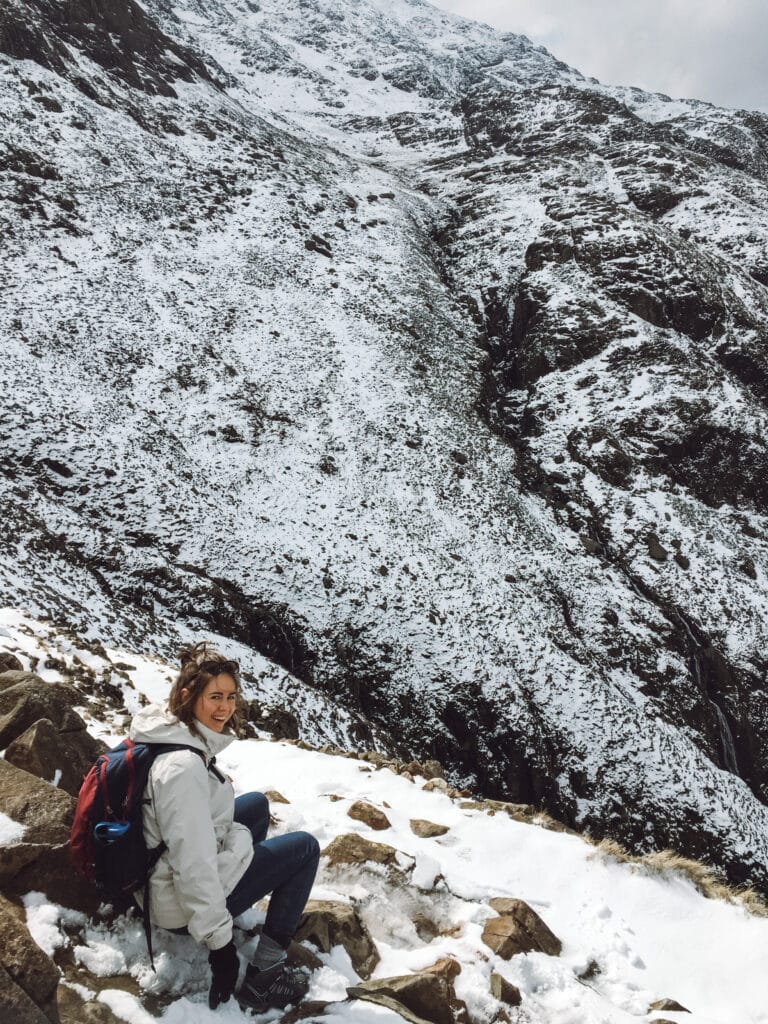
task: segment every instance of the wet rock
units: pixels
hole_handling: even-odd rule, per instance
[[[0,895],[0,933],[3,937],[0,951],[0,1019],[17,1024],[36,1024],[48,1021],[58,1024],[58,1013],[56,1003],[56,991],[59,980],[59,972],[53,962],[34,941],[25,925],[7,899]]]
[[[295,937],[297,941],[308,941],[327,954],[335,945],[342,945],[347,952],[355,970],[362,978],[369,978],[381,958],[368,931],[353,905],[337,901],[309,900]]]
[[[373,805],[364,801],[355,801],[347,812],[349,817],[363,822],[371,828],[375,830],[385,830],[391,827],[391,824],[385,813]]]
[[[490,901],[490,906],[498,912],[499,916],[487,920],[482,935],[482,940],[492,951],[506,960],[519,953],[542,952],[552,956],[559,956],[563,945],[538,915],[523,900],[504,898],[495,898]]]
[[[60,732],[49,719],[45,718],[37,721],[20,736],[11,742],[6,751],[6,760],[17,767],[48,782],[53,782],[67,792],[76,797],[84,776],[100,753],[107,749],[106,744],[93,738],[84,728],[73,732]]]
[[[358,864],[368,862],[390,865],[396,863],[396,850],[391,846],[371,841],[357,834],[345,834],[334,838],[330,844],[322,851],[322,855],[328,858],[330,866],[334,866],[338,864]]]
[[[410,819],[410,825],[411,829],[414,834],[421,838],[431,838],[444,835],[449,831],[449,827],[441,824],[434,823],[425,819]]]
[[[409,975],[374,980],[346,989],[349,999],[362,999],[391,1009],[413,1024],[465,1024],[469,1021],[466,1005],[455,996],[454,980],[461,970],[461,966],[453,959],[445,958],[428,968]]]

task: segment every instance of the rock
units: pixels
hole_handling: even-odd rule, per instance
[[[62,983],[58,989],[57,997],[60,1024],[123,1024],[120,1018],[116,1017],[105,1003],[94,1000],[84,1000],[80,994],[68,985]]]
[[[668,551],[662,546],[656,534],[652,533],[647,537],[648,551],[651,558],[659,562],[666,562],[669,555]]]
[[[4,651],[0,651],[0,677],[3,673],[14,671],[23,672],[23,666],[20,660],[15,656],[9,652]]]
[[[11,764],[48,782],[52,782],[59,772],[58,787],[76,797],[83,778],[99,754],[107,749],[106,744],[95,739],[83,728],[73,732],[60,732],[50,719],[44,718],[36,722],[8,746],[5,757]]]
[[[445,792],[447,792],[450,787],[443,777],[434,777],[424,783],[423,790],[428,791],[439,790]]]
[[[273,790],[268,790],[263,793],[271,803],[290,804],[290,801],[285,798],[279,791]]]
[[[296,935],[296,941],[310,941],[323,952],[329,952],[334,946],[342,945],[347,952],[355,970],[362,978],[369,978],[381,958],[366,927],[359,917],[353,905],[338,901],[310,900],[307,904]]]
[[[537,914],[522,900],[506,898],[495,898],[490,901],[490,906],[501,915],[487,920],[482,935],[482,941],[494,952],[506,960],[519,953],[542,952],[552,956],[559,956],[563,945]]]
[[[3,937],[0,954],[0,1019],[17,1024],[35,1024],[39,1021],[50,1021],[58,1024],[59,1019],[56,1003],[56,991],[59,980],[59,971],[52,961],[33,940],[27,929],[8,900],[0,895],[0,933]]]
[[[73,686],[61,683],[46,683],[36,675],[29,673],[10,673],[14,678],[12,683],[0,690],[0,749],[5,748],[39,719],[46,718],[56,723],[59,731],[63,733],[85,730],[85,722],[72,708],[82,701],[82,696]],[[7,682],[9,673],[4,673],[0,680],[0,686]]]
[[[440,762],[436,760],[429,760],[423,763],[421,774],[427,779],[432,779],[439,778],[444,779],[445,775],[444,770]]]
[[[327,857],[330,865],[363,863],[369,861],[387,865],[396,863],[396,851],[393,847],[383,844],[370,841],[357,834],[344,834],[335,838],[322,852],[323,856]]]
[[[349,999],[361,999],[385,1006],[402,1016],[413,1024],[460,1024],[469,1020],[466,1005],[455,996],[454,979],[461,969],[457,961],[445,958],[428,968],[409,975],[374,980],[346,989]]]
[[[675,1000],[670,998],[662,998],[650,1004],[647,1012],[662,1011],[668,1011],[690,1013],[690,1011]]]
[[[9,892],[24,893],[32,889],[44,891],[52,900],[68,907],[92,913],[97,909],[100,901],[93,886],[73,871],[69,851],[69,835],[74,813],[75,799],[64,791],[55,788],[0,758],[0,806],[3,812],[26,829],[20,842],[0,847],[0,887]]]
[[[490,986],[492,995],[499,1001],[511,1006],[519,1006],[522,1000],[521,994],[518,988],[496,972],[491,973]]]
[[[272,734],[275,739],[298,740],[300,733],[298,720],[295,714],[283,707],[265,706],[254,700],[249,703],[248,710],[248,721],[252,723],[258,728]]]
[[[449,831],[449,827],[428,821],[424,819],[410,819],[410,825],[411,829],[414,834],[421,838],[431,838],[441,836],[445,834]]]
[[[364,801],[356,801],[349,809],[347,813],[349,817],[363,822],[371,828],[375,830],[384,830],[391,827],[390,821],[384,813],[373,805]]]

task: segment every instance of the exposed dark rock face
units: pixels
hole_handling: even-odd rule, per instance
[[[172,97],[177,95],[172,84],[178,80],[190,82],[197,77],[210,82],[211,77],[201,59],[163,33],[134,0],[67,0],[66,4],[50,0],[9,0],[0,22],[0,52],[19,60],[30,60],[73,81],[86,95],[104,100],[103,83],[88,82],[72,59],[71,48],[84,54],[109,75],[142,92]]]
[[[346,708],[346,734],[443,761],[455,778],[495,796],[547,806],[561,818],[645,850],[667,846],[707,856],[737,879],[768,885],[768,712],[765,579],[768,572],[768,118],[589,82],[522,37],[497,34],[413,1],[416,17],[353,2],[233,4],[199,0],[180,13],[163,0],[144,3],[14,1],[0,26],[4,81],[0,176],[11,202],[0,226],[10,276],[2,372],[14,381],[0,410],[0,517],[0,594],[119,641],[173,650],[179,631],[215,632],[252,649],[254,684],[266,669],[308,707],[317,691]]]

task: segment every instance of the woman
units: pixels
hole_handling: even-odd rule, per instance
[[[235,739],[232,727],[239,694],[239,666],[202,642],[181,653],[181,671],[171,691],[167,708],[155,705],[143,709],[133,719],[129,735],[135,742],[181,744],[192,748],[162,753],[153,763],[144,795],[143,826],[148,850],[164,842],[167,847],[150,878],[150,921],[164,928],[188,933],[207,946],[213,978],[208,1002],[212,1008],[228,1000],[236,985],[240,963],[233,940],[233,919],[271,891],[272,895],[260,940],[237,997],[240,1006],[262,1012],[269,1007],[282,1008],[303,998],[308,987],[305,975],[287,970],[286,950],[297,927],[316,874],[320,846],[309,833],[297,832],[266,840],[269,817],[268,800],[260,793],[250,792],[235,799],[231,783],[215,766],[215,757]]]

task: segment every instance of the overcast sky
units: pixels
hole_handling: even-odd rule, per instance
[[[608,84],[634,85],[678,97],[695,97],[721,105],[768,111],[768,0],[432,0],[436,5],[501,29],[527,35],[532,41],[545,45],[555,56],[589,76],[593,76]]]

